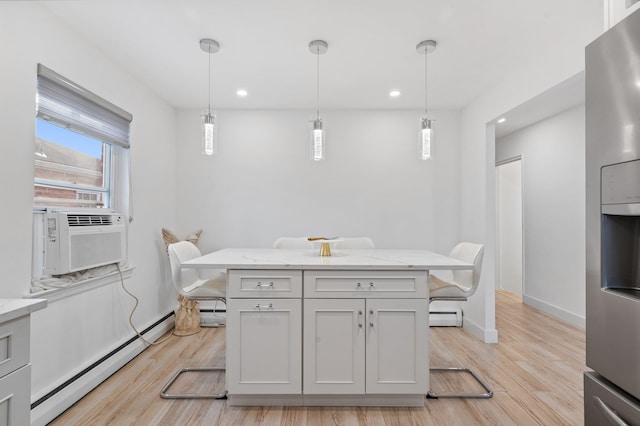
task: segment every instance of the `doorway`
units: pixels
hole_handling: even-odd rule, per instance
[[[522,178],[522,157],[518,156],[496,164],[497,202],[497,282],[496,288],[507,291],[521,297],[524,293],[523,266],[523,201]]]

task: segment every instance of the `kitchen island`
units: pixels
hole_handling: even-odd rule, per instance
[[[318,250],[252,249],[223,249],[186,262],[183,268],[211,268],[227,270],[227,324],[226,381],[230,405],[422,406],[429,387],[428,332],[428,271],[436,269],[471,269],[473,265],[426,250],[333,250],[333,256],[319,256]]]

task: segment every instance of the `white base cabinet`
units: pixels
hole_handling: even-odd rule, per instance
[[[227,302],[227,387],[231,405],[422,405],[428,389],[429,366],[428,355],[427,271],[281,271],[229,270],[229,298]]]
[[[30,343],[30,314],[46,307],[46,300],[38,299],[0,299],[0,426],[21,426],[30,424],[31,386]]]
[[[425,301],[421,299],[304,299],[304,378],[303,393],[308,394],[413,394],[427,393],[428,388],[428,361],[427,340],[424,336],[427,332],[427,317]]]

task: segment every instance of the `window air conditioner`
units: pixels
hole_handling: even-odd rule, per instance
[[[126,227],[123,215],[110,211],[54,211],[48,210],[45,215],[45,260],[44,275],[58,275],[124,261],[126,250]]]

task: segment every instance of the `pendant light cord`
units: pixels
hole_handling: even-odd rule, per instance
[[[320,82],[320,76],[319,61],[320,51],[319,53],[320,47],[318,46],[316,47],[317,65],[317,91],[316,120],[320,119],[319,118],[319,100],[320,88],[319,90]]]
[[[425,106],[425,118],[427,118],[427,86],[427,60],[428,52],[425,47],[425,67],[424,78]]]
[[[211,114],[211,62],[211,58],[212,54],[211,49],[211,44],[209,44],[208,46],[209,62],[208,60],[209,65],[208,72],[208,101],[208,114]]]

